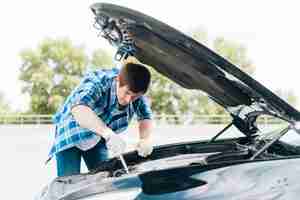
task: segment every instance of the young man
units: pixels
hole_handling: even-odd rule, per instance
[[[150,108],[144,96],[149,86],[151,77],[150,73],[146,67],[138,63],[126,62],[120,70],[116,69],[108,70],[98,70],[88,73],[83,79],[77,88],[74,89],[63,105],[54,116],[54,122],[56,126],[55,141],[53,146],[49,154],[49,158],[55,155],[57,163],[57,175],[60,176],[79,174],[81,157],[83,158],[89,170],[95,169],[101,161],[107,159],[109,150],[115,157],[125,152],[126,143],[118,134],[124,131],[128,126],[134,114],[136,114],[138,120],[139,136],[139,142],[137,146],[138,155],[145,157],[151,154],[153,149],[150,138],[152,129],[151,112]]]

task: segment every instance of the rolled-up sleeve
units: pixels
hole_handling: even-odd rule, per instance
[[[140,97],[140,98],[136,100],[135,105],[136,103],[135,113],[136,111],[137,119],[138,121],[146,119],[152,119],[152,113],[150,105],[150,103],[147,97],[143,96]]]

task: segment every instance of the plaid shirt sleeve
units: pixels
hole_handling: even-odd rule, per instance
[[[89,107],[93,110],[98,106],[101,105],[103,100],[102,95],[101,88],[97,87],[92,81],[88,81],[88,80],[84,82],[83,82],[77,90],[74,96],[70,103],[70,108],[71,108],[77,105],[85,105]]]
[[[53,121],[56,125],[55,140],[53,145],[49,153],[49,159],[58,152],[62,151],[78,144],[89,139],[97,139],[95,134],[91,131],[87,129],[83,128],[76,122],[71,113],[72,106],[81,105],[85,105],[89,107],[99,116],[103,111],[103,107],[105,106],[108,93],[107,94],[110,79],[106,76],[107,74],[100,71],[93,71],[93,72],[86,74],[79,85],[72,92],[67,98],[64,104],[54,116]]]
[[[135,111],[137,116],[137,119],[138,121],[146,119],[152,119],[152,113],[148,99],[144,96],[142,96],[138,99],[137,99],[135,103],[136,103],[136,107]]]

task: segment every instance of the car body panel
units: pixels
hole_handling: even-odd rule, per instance
[[[146,159],[138,156],[136,151],[131,152],[124,154],[124,158],[127,162],[129,168],[130,174],[126,174],[117,157],[103,162],[96,171],[85,174],[63,177],[59,177],[54,180],[40,193],[36,199],[43,200],[55,200],[62,199],[66,200],[85,199],[116,199],[123,195],[125,199],[224,199],[232,197],[250,199],[259,196],[263,199],[282,199],[277,196],[271,196],[275,193],[279,193],[282,198],[294,196],[299,188],[298,179],[298,167],[300,160],[300,150],[296,148],[294,153],[286,146],[280,147],[286,152],[280,152],[278,147],[274,150],[270,152],[271,157],[264,159],[263,157],[253,160],[249,160],[252,154],[246,149],[238,149],[237,143],[242,144],[247,141],[247,137],[239,138],[219,140],[210,143],[206,141],[172,144],[155,147],[153,154]],[[273,151],[281,155],[277,157]],[[281,186],[283,190],[279,190]]]
[[[170,185],[174,185],[173,178],[166,178],[158,184],[153,184],[151,190],[145,189],[144,174],[139,174],[125,175],[119,178],[105,178],[101,177],[101,173],[80,175],[55,179],[50,186],[51,190],[47,190],[48,194],[44,193],[41,199],[46,200],[54,200],[62,199],[66,200],[85,199],[102,199],[107,196],[110,199],[117,199],[122,194],[125,199],[129,199],[125,196],[130,193],[130,199],[141,200],[184,199],[195,200],[200,200],[205,199],[209,200],[228,199],[253,199],[257,200],[286,199],[296,199],[300,188],[300,184],[298,180],[300,157],[299,158],[272,160],[266,161],[264,160],[232,163],[225,167],[210,166],[211,169],[205,169],[201,166],[196,166],[184,168],[174,168],[170,170],[156,171],[155,173],[165,177],[163,173],[169,173],[174,175],[174,170],[177,170],[177,180],[181,184],[188,178],[196,182],[202,183],[193,187],[187,188],[180,190],[169,191]],[[150,174],[148,182],[154,182],[158,180],[155,174]]]
[[[201,200],[230,200],[234,199],[253,200],[290,199],[298,199],[299,191],[300,188],[299,177],[294,175],[300,173],[299,163],[300,165],[300,158],[295,159],[279,160],[255,162],[230,166],[203,172],[201,173],[192,175],[190,178],[207,182],[207,184],[197,187],[182,191],[157,195],[151,195],[143,193],[139,194],[135,200],[149,200],[178,199]]]

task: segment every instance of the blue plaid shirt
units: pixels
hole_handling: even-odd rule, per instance
[[[81,104],[89,106],[106,125],[112,129],[115,133],[119,133],[125,130],[135,113],[138,120],[151,119],[151,110],[147,100],[144,96],[142,96],[121,110],[118,109],[118,104],[116,94],[116,82],[115,77],[119,74],[119,69],[113,69],[111,70],[98,70],[92,71],[86,74],[79,85],[72,92],[67,98],[65,102],[59,109],[53,118],[53,121],[56,126],[55,136],[55,140],[49,154],[49,159],[58,152],[75,146],[81,142],[92,138],[97,139],[98,135],[88,129],[80,127],[78,123],[75,120],[71,113],[71,109],[73,106]]]

